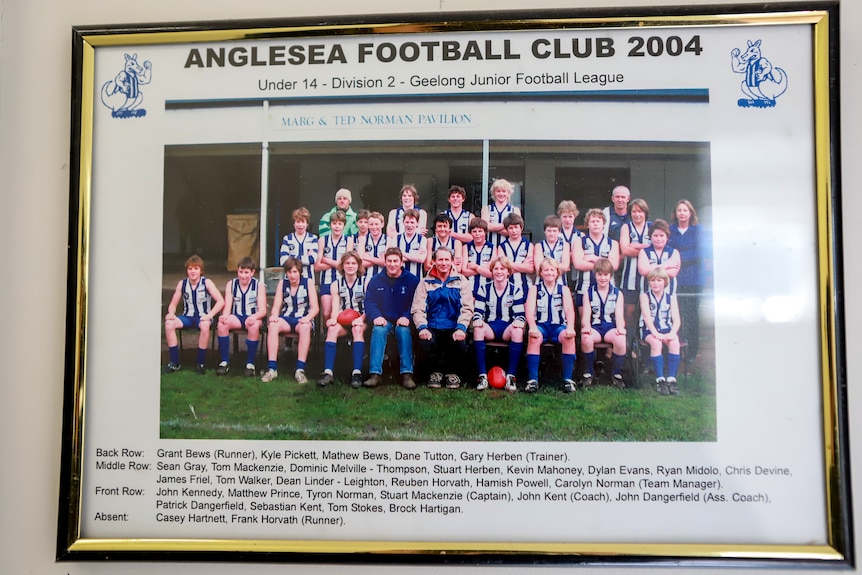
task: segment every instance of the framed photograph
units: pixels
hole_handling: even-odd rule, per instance
[[[73,28],[73,121],[66,383],[58,558],[378,562],[639,563],[853,565],[845,406],[837,119],[837,2],[742,11],[724,6],[667,10],[492,13],[326,20],[177,23]]]

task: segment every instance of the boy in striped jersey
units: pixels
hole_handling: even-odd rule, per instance
[[[230,331],[240,329],[247,329],[247,361],[245,367],[245,376],[255,376],[255,366],[254,362],[257,352],[262,321],[267,312],[266,289],[259,289],[259,281],[254,276],[257,267],[250,257],[244,257],[238,262],[237,277],[228,281],[225,288],[224,301],[231,305],[225,305],[217,327],[218,341],[218,348],[221,360],[216,370],[216,375],[226,375],[229,371],[229,351]]]
[[[332,309],[332,297],[330,291],[330,286],[337,278],[337,270],[341,256],[348,251],[353,249],[353,239],[343,234],[347,219],[345,214],[339,210],[330,215],[330,234],[319,237],[319,258],[314,267],[316,271],[320,272],[320,305],[323,317],[329,317]]]
[[[622,291],[612,284],[613,266],[607,258],[601,258],[595,262],[593,270],[595,284],[589,287],[583,301],[581,316],[582,327],[581,350],[584,355],[585,370],[581,383],[585,388],[593,384],[593,371],[595,360],[595,343],[606,342],[612,344],[612,384],[619,389],[625,389],[622,372],[626,351],[626,333],[624,313],[624,299]]]
[[[526,297],[519,285],[509,282],[512,266],[505,256],[497,256],[489,263],[493,280],[482,284],[476,297],[473,324],[474,344],[479,374],[477,390],[483,390],[488,388],[486,357],[486,341],[496,341],[509,342],[509,357],[505,389],[512,392],[516,391],[516,383],[515,376],[523,347],[525,316],[524,305]]]
[[[323,387],[332,382],[334,377],[333,371],[335,362],[338,338],[351,334],[353,339],[353,368],[350,385],[355,389],[362,387],[361,369],[364,352],[365,313],[364,306],[365,297],[364,280],[361,274],[362,266],[362,259],[356,251],[348,251],[341,257],[338,270],[339,274],[336,281],[330,285],[333,307],[331,317],[326,318],[327,335],[324,348],[324,372],[318,382]],[[341,312],[348,309],[354,309],[359,315],[351,324],[349,333],[347,327],[338,324],[338,317]]]
[[[661,395],[675,395],[679,393],[676,376],[680,360],[680,343],[678,335],[681,323],[676,295],[668,289],[670,278],[664,268],[656,267],[647,274],[648,289],[640,295],[641,319],[641,339],[650,346],[650,357],[656,373],[656,391]],[[667,370],[665,370],[662,346],[668,346]]]
[[[192,255],[185,263],[187,278],[179,281],[167,310],[165,318],[165,331],[169,354],[169,362],[165,369],[166,374],[181,370],[177,331],[188,327],[200,329],[196,367],[197,373],[203,375],[205,371],[205,361],[212,320],[224,306],[224,300],[213,282],[203,276],[204,262],[198,255]],[[182,315],[177,316],[176,311],[181,299],[185,308]]]
[[[426,259],[424,263],[424,272],[426,273],[432,268],[432,256],[439,247],[447,247],[453,255],[454,268],[459,271],[461,270],[462,243],[452,236],[452,221],[446,213],[440,213],[433,219],[434,235],[428,238],[426,248],[427,252]]]
[[[385,217],[379,212],[371,212],[368,218],[368,232],[363,241],[355,245],[356,251],[360,253],[363,261],[364,277],[366,285],[371,278],[385,270],[385,262],[384,255],[387,245],[387,238],[383,231],[383,227],[385,223]]]
[[[588,210],[585,217],[589,232],[573,244],[573,264],[580,273],[576,289],[575,304],[579,309],[582,304],[582,299],[587,290],[595,282],[592,272],[595,262],[600,258],[607,258],[616,270],[619,266],[619,243],[607,236],[604,232],[606,217],[602,211],[596,208]]]
[[[525,293],[529,290],[530,276],[535,272],[533,251],[531,242],[522,236],[524,221],[520,214],[510,214],[503,220],[508,236],[499,245],[497,253],[504,255],[510,260],[513,270],[511,281],[520,285]]]
[[[472,218],[470,226],[471,241],[464,245],[462,260],[462,274],[471,281],[473,294],[475,299],[482,284],[491,279],[489,264],[490,260],[495,256],[496,248],[487,241],[487,222],[480,218]]]
[[[473,218],[473,214],[462,208],[467,196],[463,187],[456,185],[452,185],[449,189],[448,201],[450,206],[444,213],[452,220],[452,230],[451,235],[463,245],[472,240],[470,232],[470,223]]]
[[[574,255],[574,243],[579,240],[584,234],[573,225],[579,213],[576,203],[570,200],[564,200],[558,205],[557,214],[561,222],[560,234],[563,239],[570,246],[570,257]],[[571,271],[567,280],[567,284],[574,294],[579,272],[575,268],[572,262]]]
[[[297,359],[295,380],[302,385],[308,381],[305,370],[315,318],[319,312],[318,297],[314,282],[302,276],[302,263],[297,258],[288,258],[283,266],[284,276],[278,283],[268,321],[268,368],[260,381],[269,382],[278,377],[277,361],[280,333],[298,333]]]
[[[424,277],[423,267],[427,254],[425,239],[418,231],[420,213],[413,209],[408,209],[404,212],[402,221],[404,232],[390,237],[389,247],[398,247],[403,255],[404,269],[418,278]]]
[[[310,215],[308,209],[301,207],[293,211],[292,216],[294,227],[294,232],[283,237],[278,264],[283,266],[288,257],[294,257],[300,260],[303,265],[304,278],[313,278],[313,267],[318,257],[318,238],[313,234],[307,232]]]
[[[533,393],[538,392],[538,374],[541,346],[545,341],[562,343],[562,367],[563,391],[569,393],[575,391],[575,382],[571,379],[576,359],[576,340],[574,308],[570,289],[559,282],[559,269],[553,260],[544,259],[539,266],[540,281],[529,288],[525,309],[526,320],[529,327],[529,336],[527,350],[527,361],[528,381],[524,392]]]
[[[498,179],[492,184],[489,192],[490,202],[481,210],[481,216],[488,224],[489,236],[488,241],[496,247],[509,235],[505,222],[505,218],[513,214],[520,216],[520,209],[512,205],[510,201],[514,188],[510,182],[504,179]]]
[[[564,279],[568,273],[571,267],[570,245],[564,239],[560,237],[560,232],[562,223],[559,217],[552,215],[545,217],[543,225],[545,239],[541,242],[534,245],[534,251],[533,258],[536,265],[536,273],[538,277],[538,266],[544,259],[548,258],[554,260],[557,264],[560,271],[560,279],[561,283],[566,283]]]

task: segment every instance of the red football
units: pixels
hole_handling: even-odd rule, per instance
[[[337,322],[342,326],[346,327],[350,327],[353,321],[361,316],[357,311],[351,308],[349,308],[340,312],[337,317]]]
[[[502,368],[498,366],[495,366],[490,369],[488,373],[488,381],[490,386],[497,389],[501,389],[505,387],[506,381],[506,375]]]

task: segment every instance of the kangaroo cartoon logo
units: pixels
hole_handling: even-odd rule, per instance
[[[114,79],[106,82],[101,88],[101,102],[110,109],[112,117],[119,118],[142,117],[146,115],[146,110],[139,107],[143,101],[143,94],[140,87],[150,83],[151,79],[152,65],[150,61],[144,61],[142,65],[137,62],[137,54],[130,55],[125,53],[125,63],[123,68]]]
[[[743,53],[739,48],[734,48],[731,52],[732,60],[731,65],[734,72],[746,75],[741,84],[741,90],[746,97],[738,100],[738,107],[775,107],[776,99],[786,91],[788,86],[787,74],[783,69],[773,66],[768,59],[762,56],[760,39],[753,42],[749,40],[747,48]]]

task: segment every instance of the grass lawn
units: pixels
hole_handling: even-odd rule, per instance
[[[352,389],[341,381],[321,389],[314,381],[299,386],[292,378],[292,369],[281,371],[279,378],[269,384],[242,374],[241,365],[234,365],[237,373],[218,378],[212,369],[202,376],[189,369],[161,377],[161,411],[160,432],[161,438],[207,439],[345,440],[522,441],[716,441],[716,410],[714,377],[695,374],[688,376],[679,396],[661,397],[651,388],[618,390],[607,386],[598,386],[564,395],[555,385],[544,385],[536,395],[492,390],[478,392],[471,386],[457,390],[419,388],[410,392],[392,383],[373,389]]]

